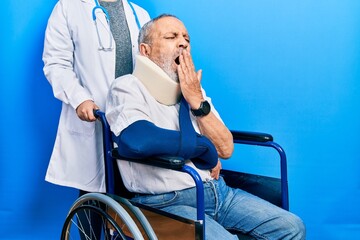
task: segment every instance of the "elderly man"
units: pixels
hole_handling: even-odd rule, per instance
[[[161,15],[144,25],[139,34],[139,51],[141,56],[138,56],[133,75],[126,75],[117,79],[113,83],[107,100],[106,115],[112,131],[116,135],[115,140],[120,146],[119,151],[121,155],[129,157],[144,157],[154,155],[169,155],[183,157],[189,165],[197,171],[204,182],[206,220],[205,239],[237,239],[237,235],[232,235],[227,229],[235,230],[249,235],[257,239],[305,239],[305,228],[303,222],[296,216],[246,192],[228,187],[219,175],[221,164],[219,157],[225,159],[231,156],[233,149],[232,135],[225,125],[201,86],[201,70],[196,72],[190,52],[190,37],[183,23],[173,15]],[[188,218],[196,218],[196,203],[194,181],[184,173],[119,160],[119,167],[125,186],[132,192],[136,193],[135,201],[148,205]]]

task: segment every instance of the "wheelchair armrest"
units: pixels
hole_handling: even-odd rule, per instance
[[[250,132],[240,131],[231,131],[232,135],[233,135],[234,143],[263,146],[266,147],[270,147],[274,149],[279,153],[280,159],[281,182],[282,208],[286,210],[289,210],[288,188],[287,171],[287,160],[286,155],[282,147],[278,144],[273,141],[272,135],[265,133]]]
[[[266,142],[273,141],[273,139],[272,135],[265,133],[252,132],[242,131],[237,131],[231,130],[234,140],[234,142],[239,141],[243,141],[262,142]]]
[[[169,169],[175,170],[179,170],[182,169],[185,164],[185,160],[179,157],[164,156],[162,157],[154,157],[137,159],[133,158],[127,158],[120,155],[117,148],[113,148],[115,149],[112,149],[111,154],[114,159],[124,160],[143,164],[153,166]]]

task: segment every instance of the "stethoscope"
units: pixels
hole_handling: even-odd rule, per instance
[[[95,25],[98,39],[99,43],[99,50],[106,51],[112,51],[113,47],[112,45],[113,45],[112,35],[110,27],[110,18],[108,13],[106,9],[99,4],[98,0],[94,0],[96,6],[93,8],[92,13],[93,20]],[[96,11],[99,10],[103,12],[104,13],[107,24],[107,30],[109,34],[109,47],[104,47],[103,43],[102,43],[98,28],[96,18]],[[127,0],[128,3],[132,10],[138,28],[140,31],[141,26],[137,15],[135,10],[133,6],[130,2],[131,1]],[[118,0],[120,1],[122,0]]]

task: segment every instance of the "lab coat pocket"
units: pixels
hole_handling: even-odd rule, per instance
[[[65,113],[65,125],[70,134],[77,135],[93,136],[95,131],[95,122],[89,122],[83,121],[79,118],[74,110],[70,107],[67,107]]]

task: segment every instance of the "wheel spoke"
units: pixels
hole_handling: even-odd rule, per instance
[[[61,240],[125,240],[129,239],[122,230],[124,226],[137,239],[144,239],[140,231],[131,217],[121,205],[113,199],[105,195],[99,194],[93,194],[89,193],[79,198],[73,205],[69,212],[64,224],[61,236]],[[120,221],[122,226],[118,226]]]

